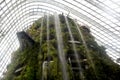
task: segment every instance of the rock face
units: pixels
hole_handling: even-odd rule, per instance
[[[22,31],[20,32],[18,32],[17,35],[18,39],[20,43],[20,49],[21,51],[28,47],[32,47],[35,43],[35,42],[26,32]]]

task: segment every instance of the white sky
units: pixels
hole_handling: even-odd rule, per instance
[[[120,19],[118,19],[120,16],[120,0],[79,0],[75,0],[78,2],[76,2],[72,0],[66,0],[66,2],[65,2],[62,0],[27,0],[27,1],[23,3],[21,2],[25,0],[4,0],[6,1],[6,3],[4,1],[2,4],[0,4],[0,31],[1,32],[5,34],[4,38],[0,37],[0,75],[2,75],[2,72],[4,72],[6,66],[10,60],[10,56],[12,52],[16,50],[19,46],[19,44],[16,36],[16,32],[19,31],[23,30],[26,27],[33,23],[34,20],[36,20],[42,15],[41,12],[50,12],[48,13],[56,12],[60,13],[62,12],[66,14],[70,13],[69,16],[75,19],[77,19],[80,24],[89,26],[92,32],[92,33],[96,38],[97,42],[103,45],[107,48],[107,53],[115,60],[120,57],[120,25],[119,21]],[[16,6],[16,5],[20,3],[23,5]],[[60,4],[64,4],[68,6],[69,6],[69,8],[63,5]],[[91,1],[94,4],[90,4]],[[0,3],[3,1],[1,0],[0,0]],[[59,7],[57,7],[53,6],[55,5]],[[17,8],[13,9],[11,9],[15,7]],[[40,2],[35,2],[35,1],[39,1]],[[71,3],[73,4],[75,5],[71,5]],[[2,34],[0,33],[0,35],[1,36]],[[30,3],[29,4],[25,4],[28,3]],[[12,7],[9,6],[13,5],[12,6]],[[55,1],[57,2],[52,2]],[[33,2],[31,3],[28,2]],[[81,3],[76,3],[79,2]],[[7,6],[6,5],[6,4],[7,2]],[[46,4],[49,3],[51,4]],[[94,6],[96,5],[97,7]],[[7,34],[5,33],[8,32]]]

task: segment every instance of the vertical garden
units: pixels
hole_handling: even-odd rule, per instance
[[[99,46],[95,40],[94,36],[92,36],[90,29],[85,26],[82,26],[78,24],[78,23],[67,16],[65,16],[62,14],[58,15],[46,15],[33,23],[27,31],[18,32],[17,34],[20,44],[20,48],[16,51],[12,53],[11,63],[7,66],[7,70],[5,74],[4,75],[3,80],[120,80],[120,75],[119,77],[120,71],[120,66],[112,61],[108,55],[106,54],[105,47],[103,46]],[[23,35],[24,36],[19,36],[19,35]],[[28,38],[25,37],[27,36]]]

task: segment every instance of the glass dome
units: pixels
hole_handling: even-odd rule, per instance
[[[120,64],[119,62],[120,54],[120,18],[119,20],[120,14],[120,0],[1,0],[0,3],[0,76],[3,76],[3,74],[6,70],[7,65],[10,63],[11,55],[12,52],[16,51],[19,47],[20,46],[16,33],[24,30],[24,31],[28,29],[33,23],[41,17],[42,17],[46,14],[50,14],[54,15],[55,13],[59,14],[63,14],[70,17],[71,18],[80,24],[83,25],[87,26],[91,31],[91,33],[95,38],[95,39],[99,45],[103,45],[106,49],[106,52],[115,63]]]

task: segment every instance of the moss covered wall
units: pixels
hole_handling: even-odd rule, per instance
[[[11,54],[13,55],[12,58],[11,63],[8,65],[6,75],[5,75],[3,80],[43,80],[41,79],[48,80],[64,80],[63,77],[63,75],[61,69],[61,64],[58,56],[58,52],[56,35],[54,19],[54,17],[55,16],[51,15],[49,17],[49,46],[48,48],[47,41],[47,16],[45,16],[36,21],[33,24],[26,32],[27,32],[27,34],[31,36],[35,42],[35,43],[32,47],[28,47],[24,50],[21,53],[19,50]],[[62,33],[61,33],[63,40],[64,50],[66,61],[67,71],[69,79],[70,80],[116,80],[120,80],[120,75],[119,77],[120,71],[120,66],[114,63],[105,52],[105,48],[103,46],[99,46],[92,35],[91,35],[90,31],[87,27],[78,25],[83,35],[89,51],[89,53],[88,54],[81,38],[77,29],[76,25],[73,20],[67,17],[73,37],[74,37],[75,44],[79,59],[79,62],[81,66],[81,70],[77,69],[73,69],[73,67],[79,68],[77,63],[72,45],[72,44],[68,30],[66,23],[65,18],[63,15],[59,15],[60,21],[60,25]],[[74,60],[75,62],[70,63],[70,60]],[[81,76],[80,77],[80,73],[81,71],[83,75]],[[43,24],[42,22],[43,19]],[[49,53],[48,51],[49,48]],[[89,56],[90,58],[87,57]],[[92,64],[91,62],[92,60]],[[94,64],[94,68],[93,66]]]

